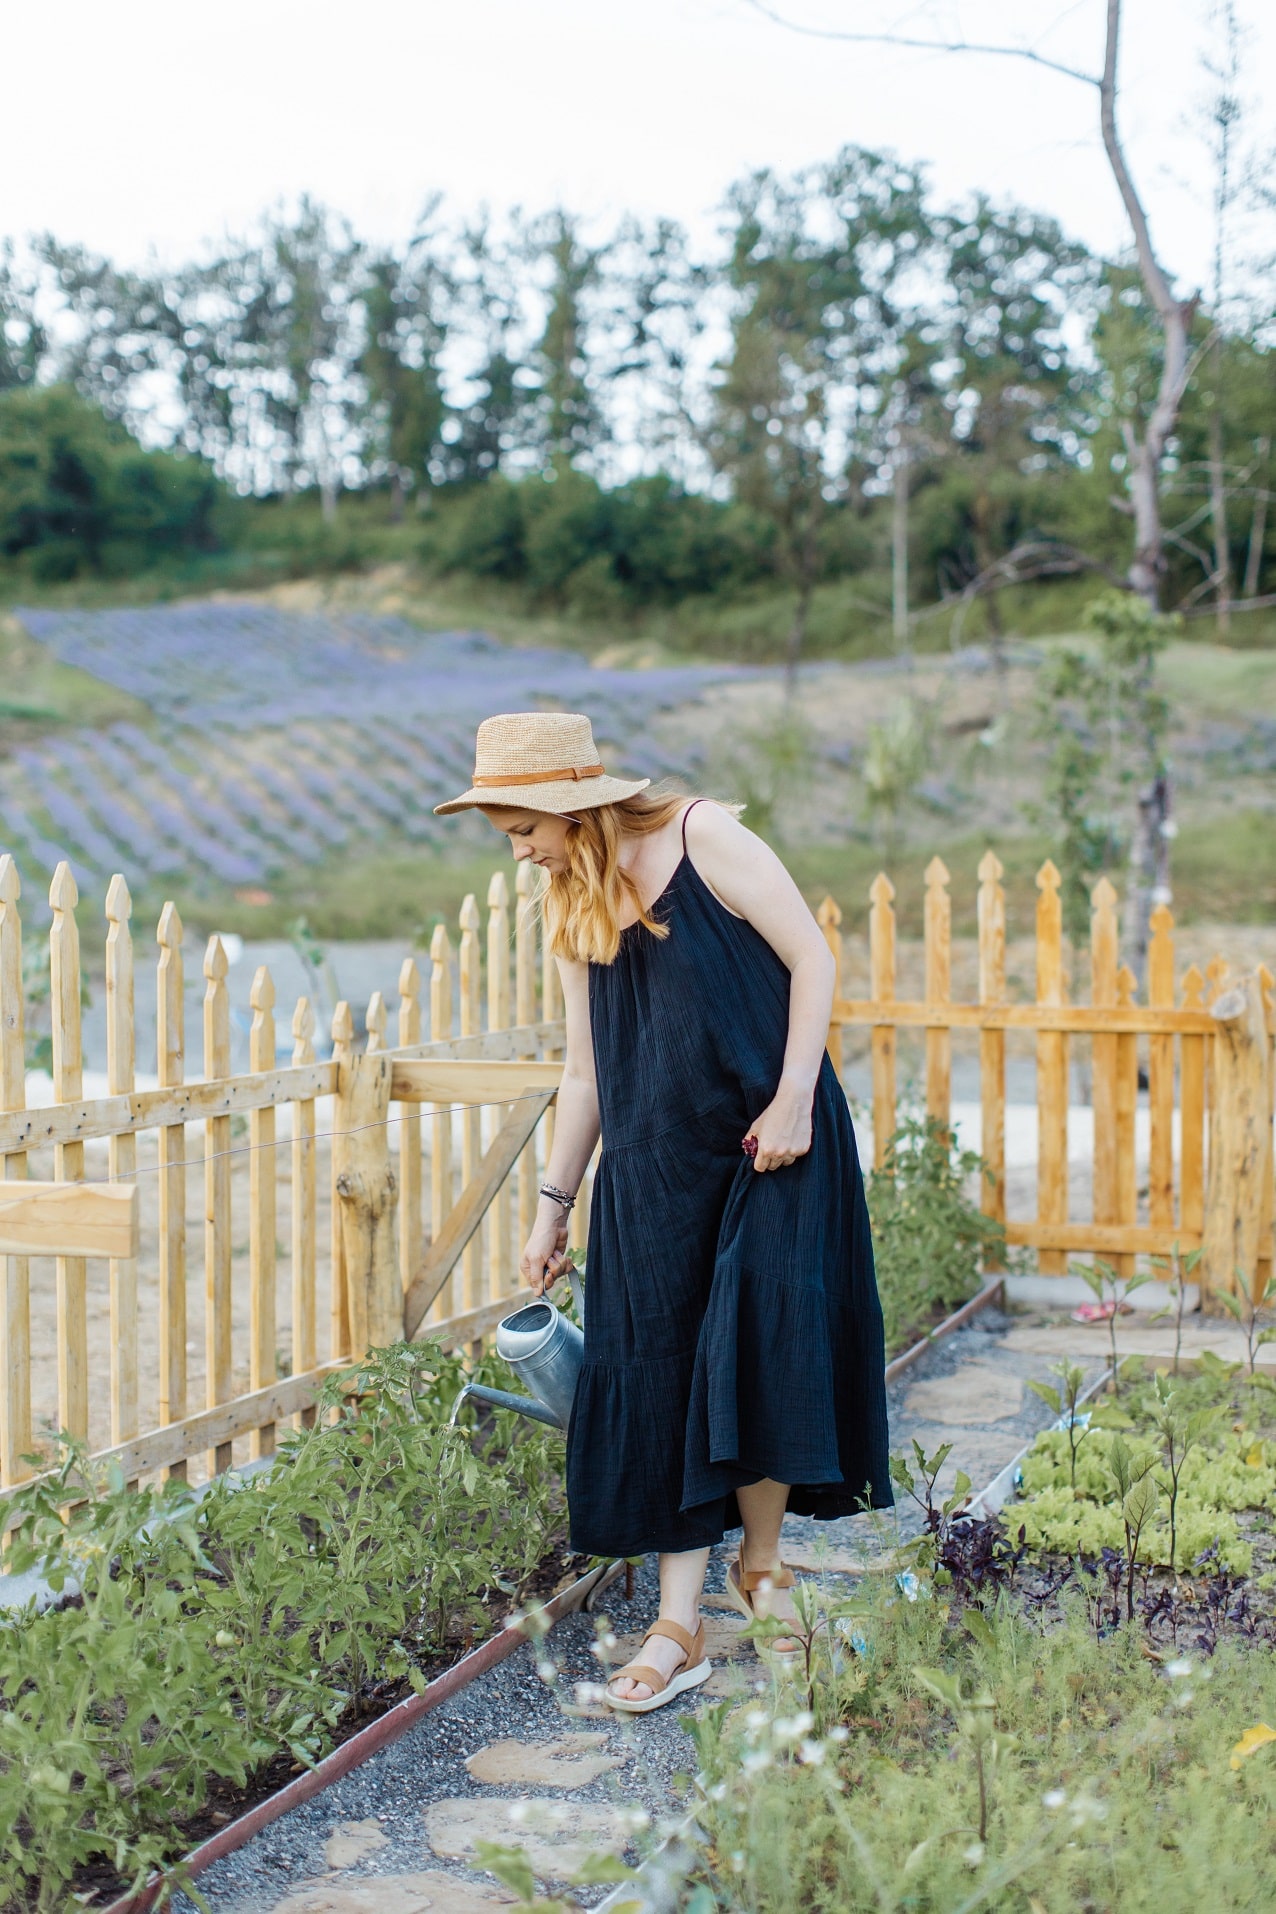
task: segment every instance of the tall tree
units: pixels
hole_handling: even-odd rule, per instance
[[[37,282],[34,274],[19,267],[15,261],[12,241],[0,242],[0,391],[34,383],[48,347],[47,334],[37,312]]]
[[[894,160],[849,147],[830,164],[787,180],[765,170],[734,187],[729,198],[729,282],[736,299],[730,347],[717,391],[708,447],[715,464],[732,482],[740,498],[774,525],[780,559],[795,596],[785,658],[791,683],[802,652],[820,563],[820,535],[829,506],[846,495],[850,468],[863,434],[863,419],[890,368],[892,344],[899,325],[895,292],[926,247],[928,236],[919,177]]]
[[[429,222],[437,207],[430,205],[405,256],[384,252],[369,260],[361,293],[366,333],[357,366],[367,386],[372,442],[365,453],[374,471],[379,464],[389,474],[396,518],[401,515],[405,491],[426,488],[441,477],[442,429],[448,411],[443,391],[441,362],[447,341],[451,281]]]
[[[551,467],[572,465],[594,451],[603,433],[603,420],[590,358],[590,299],[598,287],[603,250],[582,243],[578,221],[560,209],[533,224],[526,233],[529,257],[545,274],[545,314],[542,328],[531,357],[539,388],[537,409],[545,462]]]

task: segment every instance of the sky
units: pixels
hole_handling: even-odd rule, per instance
[[[942,200],[978,189],[1050,212],[1096,249],[1119,248],[1126,228],[1098,138],[1096,90],[1018,61],[837,44],[788,33],[739,0],[235,0],[205,10],[160,0],[64,0],[39,8],[8,1],[4,26],[7,77],[0,126],[0,237],[48,230],[129,263],[188,257],[270,205],[308,191],[347,214],[364,235],[383,242],[405,237],[427,196],[441,190],[457,208],[568,205],[604,225],[625,211],[674,215],[706,241],[729,181],[754,167],[799,168],[853,141],[924,162]],[[1159,249],[1186,286],[1208,285],[1212,230],[1207,168],[1191,122],[1210,86],[1203,65],[1212,0],[1126,0],[1121,121],[1131,167],[1148,204]],[[771,0],[799,23],[1031,42],[1061,60],[1097,70],[1102,50],[1104,0]],[[1268,0],[1235,0],[1246,32],[1244,88],[1256,137],[1272,127],[1276,88],[1276,10]]]

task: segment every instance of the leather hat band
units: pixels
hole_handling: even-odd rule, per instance
[[[473,787],[511,787],[552,782],[578,781],[604,775],[604,767],[600,764],[582,768],[570,767],[566,769],[530,773],[486,776],[474,775],[472,781]]]

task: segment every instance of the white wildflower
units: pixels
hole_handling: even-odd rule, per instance
[[[1066,1792],[1062,1789],[1052,1789],[1043,1795],[1043,1805],[1048,1809],[1053,1811],[1062,1808],[1066,1802]]]
[[[1165,1674],[1172,1679],[1183,1679],[1193,1674],[1193,1664],[1189,1658],[1179,1657],[1165,1664]]]
[[[774,1724],[773,1733],[776,1740],[782,1742],[795,1742],[808,1735],[814,1724],[814,1715],[804,1711],[789,1719],[777,1719]]]
[[[824,1744],[807,1738],[802,1741],[798,1750],[799,1758],[805,1765],[817,1766],[822,1764],[826,1757],[826,1750]]]

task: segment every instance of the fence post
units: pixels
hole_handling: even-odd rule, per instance
[[[1214,1093],[1210,1130],[1210,1158],[1203,1255],[1198,1273],[1206,1289],[1235,1291],[1239,1283],[1254,1301],[1262,1300],[1257,1288],[1265,1172],[1271,1136],[1268,1080],[1268,1045],[1261,984],[1254,973],[1236,980],[1219,994],[1211,1008],[1217,1027],[1214,1042]]]
[[[58,1102],[78,1102],[83,1096],[81,1033],[81,987],[79,936],[74,914],[79,894],[68,863],[63,860],[56,869],[49,894],[54,916],[50,933],[51,1011],[54,1098]],[[60,1257],[56,1259],[58,1410],[60,1429],[75,1437],[88,1438],[87,1330],[86,1261],[82,1258]],[[84,1144],[78,1141],[55,1146],[55,1179],[60,1182],[84,1179]]]
[[[1266,1043],[1265,1053],[1268,1096],[1268,1119],[1265,1131],[1262,1208],[1257,1276],[1260,1293],[1265,1295],[1271,1285],[1276,1244],[1276,1167],[1273,1160],[1273,1122],[1276,1118],[1276,1019],[1273,1014],[1276,1007],[1273,976],[1265,965],[1259,964],[1257,973],[1263,1007]]]
[[[1117,1034],[1097,1031],[1092,1038],[1092,1083],[1093,1161],[1092,1212],[1095,1223],[1109,1227],[1118,1221],[1117,1172]],[[1119,931],[1116,890],[1106,877],[1099,878],[1091,893],[1091,1003],[1097,1007],[1115,1007],[1119,961]]]
[[[870,888],[870,994],[875,1005],[895,1002],[895,916],[892,905],[895,890],[886,874],[878,873]],[[893,1026],[873,1026],[871,1038],[872,1099],[875,1168],[882,1169],[886,1163],[889,1143],[896,1127],[896,1032]]]
[[[1132,1032],[1122,1032],[1117,1035],[1116,1098],[1116,1185],[1117,1221],[1124,1226],[1136,1226],[1138,1218],[1138,1185],[1136,1143],[1138,1088],[1138,1036]],[[1117,973],[1117,1007],[1133,1006],[1136,997],[1137,979],[1132,969],[1124,964]],[[1111,1260],[1117,1274],[1126,1279],[1134,1274],[1137,1265],[1132,1252],[1118,1252]]]
[[[832,895],[826,894],[817,911],[817,919],[835,963],[834,997],[839,1000],[843,994],[843,944],[840,929],[842,914]],[[828,1030],[827,1049],[840,1084],[844,1062],[842,1026],[837,1023],[831,1023]]]
[[[1172,1034],[1151,1034],[1148,1045],[1149,1127],[1149,1224],[1153,1227],[1172,1227],[1174,1202],[1173,1141],[1174,1085],[1174,1038]],[[1153,910],[1150,920],[1151,937],[1148,952],[1148,1004],[1154,1008],[1172,1008],[1174,1004],[1174,918],[1163,902]]]
[[[21,1458],[31,1450],[29,1263],[27,1258],[0,1257],[0,1373],[4,1385],[0,1392],[0,1485],[9,1486],[29,1473]],[[11,855],[0,855],[0,1112],[16,1111],[25,1108],[24,1000],[19,909],[20,877]],[[0,1154],[0,1181],[26,1178],[26,1153]]]
[[[1006,1219],[1005,1167],[1005,1031],[983,1029],[979,1041],[981,1106],[982,1206],[984,1213],[1004,1226]],[[1005,998],[1005,899],[1001,881],[1004,866],[990,849],[977,867],[980,881],[977,902],[978,931],[979,997],[982,1005],[1001,1004]],[[1000,1258],[988,1258],[988,1270],[1002,1267]]]
[[[231,1397],[233,1384],[232,1313],[232,1275],[231,1120],[229,1116],[210,1117],[205,1124],[205,1285],[206,1407],[212,1408]],[[202,969],[206,982],[203,1010],[204,1077],[211,1082],[231,1075],[229,991],[226,982],[229,964],[221,938],[215,934],[209,940]],[[234,1456],[231,1442],[215,1445],[208,1457],[209,1474],[220,1474],[230,1467]]]
[[[341,1166],[334,1183],[340,1210],[352,1353],[357,1357],[403,1339],[403,1293],[398,1263],[395,1226],[398,1185],[390,1156],[388,1123],[393,1060],[382,1051],[343,1060],[338,1077],[336,1126],[341,1136]]]

